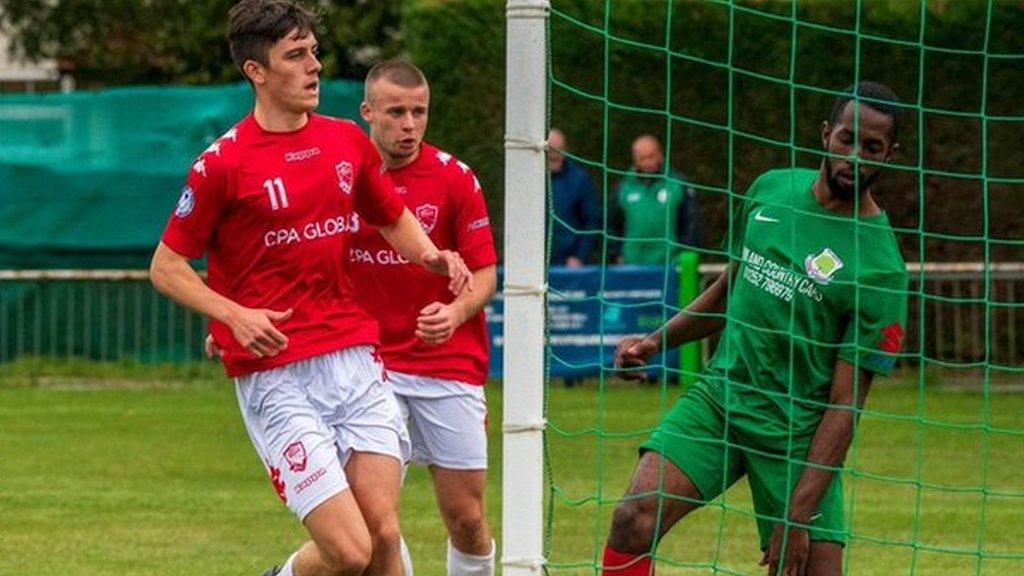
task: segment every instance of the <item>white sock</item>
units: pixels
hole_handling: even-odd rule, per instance
[[[401,537],[400,542],[400,548],[401,558],[404,570],[404,576],[413,576],[413,565],[411,556],[404,537]]]
[[[288,559],[282,567],[277,576],[294,576],[293,569],[293,563],[296,557],[298,552],[294,552]]]
[[[447,563],[448,576],[493,576],[494,572],[495,544],[493,538],[491,542],[491,551],[486,555],[482,556],[467,554],[456,549],[449,538],[448,542]]]

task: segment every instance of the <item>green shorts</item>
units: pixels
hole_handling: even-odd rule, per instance
[[[802,471],[811,439],[795,440],[791,459],[786,456],[786,445],[769,450],[755,440],[751,434],[726,423],[723,410],[698,389],[692,389],[680,398],[662,420],[649,439],[641,445],[640,452],[653,451],[670,461],[695,484],[705,504],[716,498],[744,475],[748,476],[762,549],[767,547],[775,525],[785,517],[787,500]],[[821,501],[809,532],[811,541],[828,541],[845,545],[847,537],[844,515],[843,493],[841,477],[836,474]]]

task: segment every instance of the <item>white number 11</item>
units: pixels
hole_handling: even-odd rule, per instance
[[[288,201],[286,191],[281,177],[271,179],[267,179],[262,183],[268,194],[272,209],[275,210],[288,207]]]

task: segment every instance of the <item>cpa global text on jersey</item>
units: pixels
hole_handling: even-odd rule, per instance
[[[351,213],[331,217],[321,221],[307,223],[299,228],[293,227],[283,228],[266,232],[263,238],[266,248],[299,243],[305,240],[311,241],[330,237],[344,233],[357,233],[360,227],[359,214]]]
[[[409,260],[403,257],[395,251],[390,249],[381,249],[372,254],[371,251],[357,248],[349,248],[349,261],[358,263],[386,265],[401,265],[410,264]]]

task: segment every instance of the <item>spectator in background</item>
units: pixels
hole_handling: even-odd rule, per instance
[[[656,137],[646,134],[635,139],[632,145],[633,168],[618,184],[615,200],[610,204],[609,234],[623,238],[621,246],[613,245],[612,262],[631,264],[666,264],[680,251],[697,247],[699,240],[695,192],[682,173],[665,168],[662,146]]]
[[[552,208],[556,217],[551,235],[550,265],[576,267],[587,263],[597,238],[596,232],[602,229],[602,216],[596,201],[593,182],[587,171],[565,156],[566,144],[564,133],[556,128],[552,128],[549,133],[547,158],[551,174],[552,196]]]

